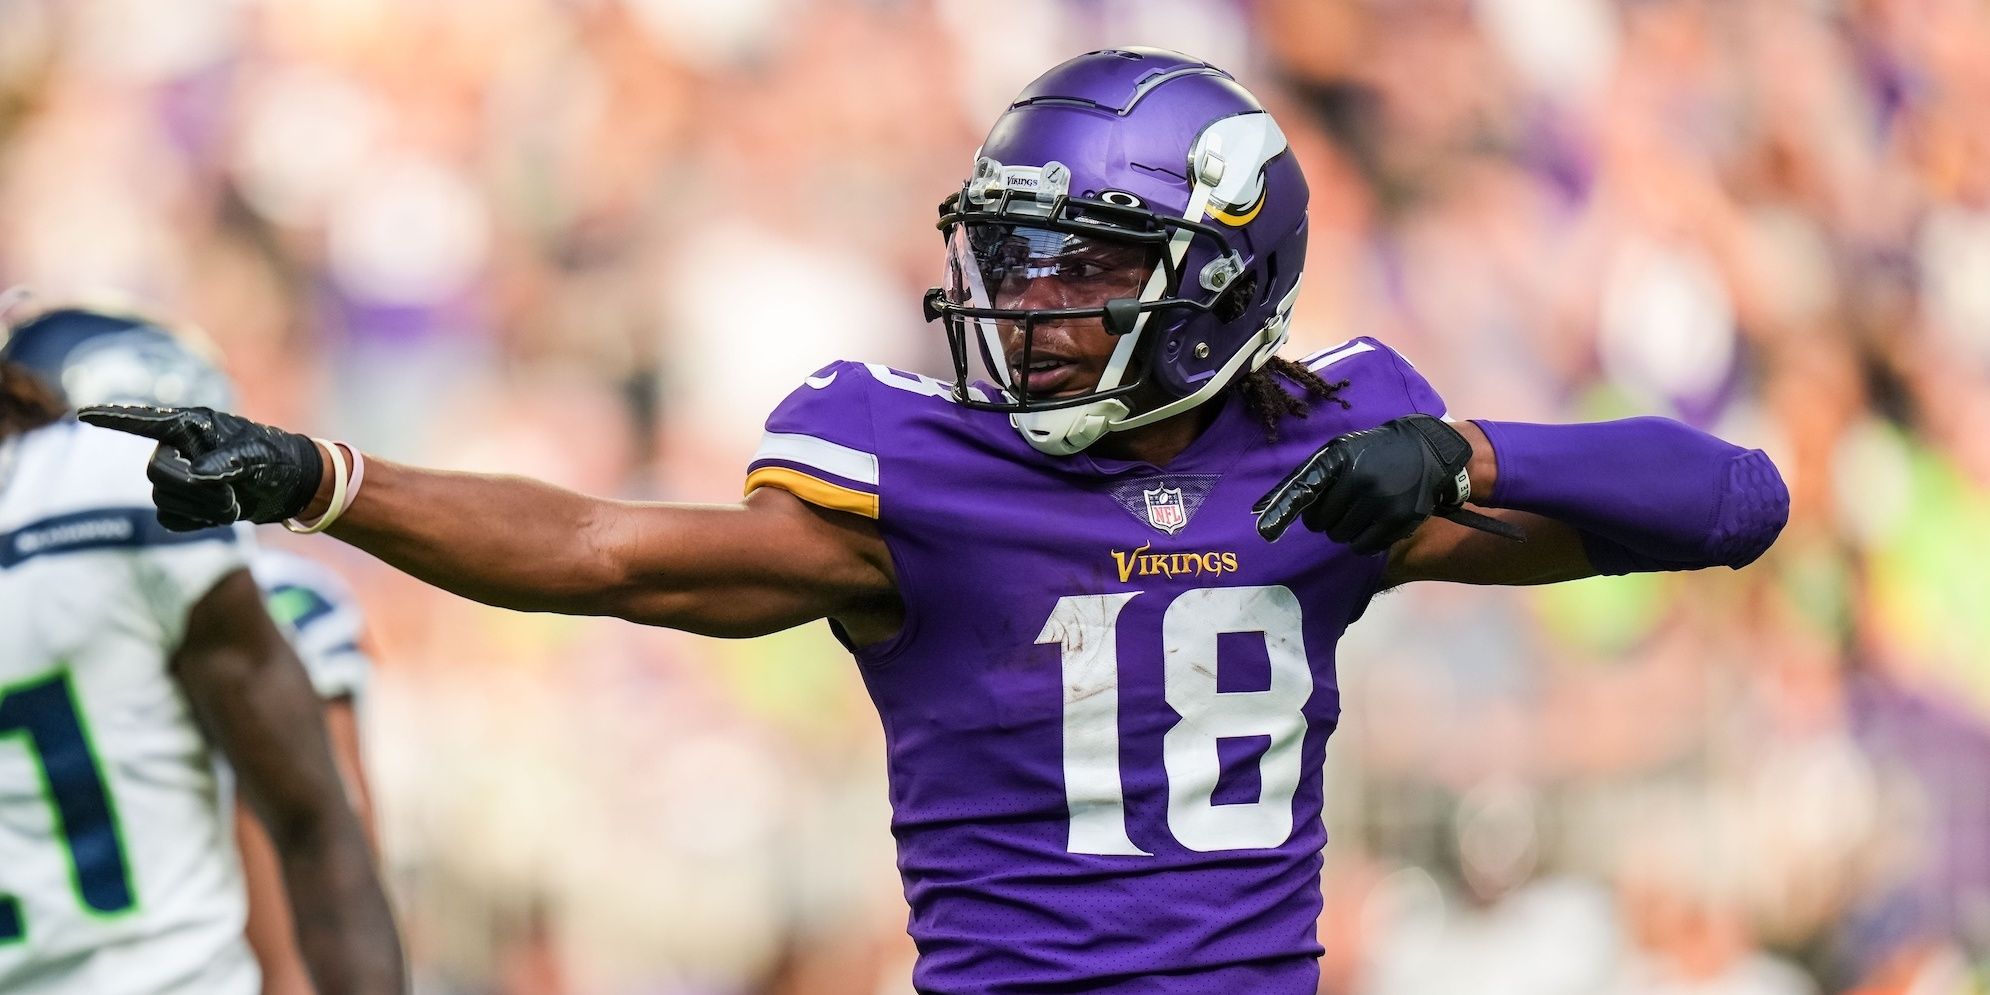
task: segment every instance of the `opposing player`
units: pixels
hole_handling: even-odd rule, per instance
[[[330,759],[309,681],[264,609],[232,529],[174,533],[158,528],[132,478],[146,453],[118,435],[62,420],[60,402],[19,366],[0,362],[0,991],[33,993],[254,993],[258,973],[243,936],[243,892],[228,823],[229,789],[215,759],[218,746],[271,830],[290,891],[301,897],[297,939],[321,992],[400,992],[399,948],[367,848]]]
[[[1748,564],[1772,542],[1786,517],[1787,491],[1767,458],[1660,418],[1568,427],[1446,420],[1438,393],[1387,345],[1362,338],[1291,363],[1278,358],[1304,258],[1307,187],[1279,129],[1252,96],[1221,71],[1175,52],[1092,52],[1039,77],[995,123],[962,190],[943,206],[948,281],[927,297],[929,316],[945,323],[957,365],[952,385],[859,362],[825,366],[774,410],[739,506],[704,507],[595,500],[524,479],[415,470],[211,410],[99,409],[86,419],[160,440],[150,472],[161,521],[173,528],[296,517],[449,590],[510,608],[600,614],[720,636],[753,636],[824,617],[851,648],[886,729],[894,823],[923,992],[1315,992],[1322,753],[1339,716],[1334,645],[1379,589],[1418,580],[1527,584],[1617,572]]]
[[[230,405],[234,389],[200,345],[204,340],[194,329],[169,327],[151,316],[112,307],[72,305],[43,310],[13,324],[0,344],[0,360],[11,360],[40,378],[67,406],[114,403]],[[293,646],[324,706],[324,718],[333,756],[355,812],[370,835],[372,827],[370,795],[361,759],[356,703],[374,665],[363,643],[364,625],[355,597],[341,579],[323,566],[295,553],[245,540],[250,569],[269,610]],[[263,977],[263,995],[310,992],[309,978],[293,939],[293,918],[269,837],[247,806],[235,806],[235,833],[248,890],[248,936]]]
[[[350,802],[378,857],[371,789],[362,764],[358,704],[375,666],[356,597],[342,578],[321,563],[282,548],[259,544],[251,556],[251,573],[264,595],[266,606],[296,650],[319,697],[333,755]],[[236,830],[249,892],[248,937],[264,976],[263,995],[310,995],[307,970],[294,941],[294,916],[265,830],[247,807],[237,806]]]

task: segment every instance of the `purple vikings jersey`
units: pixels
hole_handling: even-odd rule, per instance
[[[783,488],[811,503],[875,519],[893,558],[906,621],[897,637],[854,651],[886,732],[891,805],[921,992],[998,994],[1055,992],[1313,994],[1317,985],[1322,753],[1339,716],[1334,645],[1376,591],[1385,557],[1363,556],[1302,528],[1269,545],[1255,533],[1251,504],[1330,438],[1415,412],[1442,415],[1442,401],[1405,360],[1365,337],[1306,358],[1329,381],[1347,380],[1341,404],[1315,399],[1309,417],[1282,419],[1276,443],[1232,390],[1208,430],[1166,468],[1087,455],[1049,457],[1030,448],[1002,415],[952,404],[947,384],[869,364],[837,362],[810,378],[772,413],[745,486]]]

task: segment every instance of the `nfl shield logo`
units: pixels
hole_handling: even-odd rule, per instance
[[[1142,490],[1148,521],[1151,526],[1172,536],[1186,526],[1187,519],[1182,489],[1178,487]]]

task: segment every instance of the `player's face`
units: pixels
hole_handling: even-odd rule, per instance
[[[1159,249],[1149,246],[1017,226],[984,226],[973,235],[973,258],[987,306],[1005,310],[1044,311],[1098,308],[1109,300],[1138,298],[1154,267]],[[1031,399],[1058,399],[1088,393],[1096,387],[1119,341],[1096,316],[1019,322],[1007,320],[982,322],[999,342],[1000,356],[990,360],[1004,364],[1007,383],[1025,386]]]
[[[1148,250],[1142,247],[1072,236],[1069,245],[1053,256],[1031,260],[1029,266],[1012,268],[999,286],[990,289],[997,307],[1029,310],[1096,307],[1112,299],[1136,298],[1151,269]],[[1026,383],[1031,397],[1060,398],[1090,391],[1098,384],[1117,342],[1097,317],[1035,323],[1034,341],[1029,344],[1028,369],[1024,370],[1024,332],[1020,325],[1006,329],[1004,348],[1012,379]]]

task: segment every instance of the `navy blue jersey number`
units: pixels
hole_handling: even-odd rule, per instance
[[[136,904],[123,842],[113,803],[77,704],[68,669],[64,669],[0,690],[0,742],[19,733],[37,760],[44,794],[53,809],[55,827],[65,843],[77,897],[85,909],[100,916],[128,911]],[[23,938],[25,927],[17,899],[0,895],[0,942]]]

